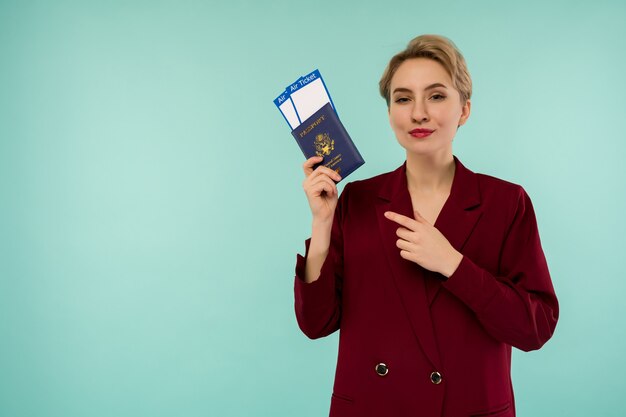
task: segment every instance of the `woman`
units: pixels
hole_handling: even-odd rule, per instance
[[[311,239],[307,241],[305,258],[298,255],[295,284],[295,309],[300,329],[311,338],[322,337],[340,329],[339,350],[330,416],[515,416],[510,373],[511,346],[527,351],[540,348],[552,335],[558,318],[558,305],[541,245],[531,201],[521,186],[467,170],[453,154],[452,145],[456,131],[470,116],[471,80],[463,57],[451,41],[441,36],[425,35],[413,39],[405,50],[392,58],[380,82],[380,93],[387,102],[390,124],[400,145],[406,150],[406,162],[395,171],[346,185],[340,198],[336,188],[340,175],[322,166],[312,169],[322,158],[310,158],[303,166],[306,177],[303,185],[313,216]]]

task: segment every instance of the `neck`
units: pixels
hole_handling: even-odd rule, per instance
[[[406,171],[408,186],[409,190],[413,191],[430,193],[431,192],[449,191],[451,187],[455,171],[455,164],[452,152],[440,155],[418,155],[411,153],[407,153]]]

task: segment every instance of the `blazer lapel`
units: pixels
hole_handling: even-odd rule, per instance
[[[414,218],[412,205],[407,185],[405,164],[391,173],[387,183],[383,185],[379,193],[379,202],[376,206],[379,229],[385,254],[390,267],[393,282],[397,290],[402,305],[408,317],[417,340],[427,358],[429,359],[435,369],[439,369],[440,362],[439,353],[436,345],[424,279],[424,269],[418,265],[402,258],[396,245],[397,237],[396,232],[398,225],[384,217],[385,211],[393,211]]]
[[[406,164],[391,173],[379,192],[379,202],[376,207],[379,230],[384,250],[401,303],[408,317],[417,340],[423,351],[437,370],[440,366],[440,359],[431,319],[430,306],[441,286],[441,281],[430,271],[402,258],[396,245],[397,238],[396,231],[399,226],[384,217],[384,212],[393,211],[414,219],[413,209],[406,178]],[[437,219],[435,225],[456,249],[461,252],[464,245],[481,216],[479,187],[477,176],[461,164],[455,156],[456,169],[450,194]]]
[[[480,207],[480,191],[477,175],[462,165],[455,156],[456,169],[450,194],[435,223],[435,227],[442,233],[456,250],[462,253],[464,245],[471,234],[482,214]],[[426,280],[427,292],[429,303],[433,302],[441,286],[441,280],[433,273],[429,271],[429,276]]]

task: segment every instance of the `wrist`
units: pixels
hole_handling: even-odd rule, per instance
[[[333,218],[334,217],[326,218],[316,218],[314,217],[312,221],[312,227],[315,231],[315,229],[320,230],[328,230],[332,228]]]
[[[451,256],[449,264],[446,269],[442,274],[443,275],[448,279],[455,273],[459,266],[463,258],[463,256],[460,252],[456,251],[455,250],[452,256]]]
[[[329,221],[315,219],[312,223],[311,240],[310,247],[309,249],[316,253],[326,253],[328,249],[330,243],[332,231],[332,219]]]

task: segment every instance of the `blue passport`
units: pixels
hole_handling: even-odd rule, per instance
[[[319,165],[323,165],[339,173],[343,179],[365,163],[360,154],[330,103],[327,103],[292,131],[293,136],[307,159],[316,156],[323,156],[323,160]]]

